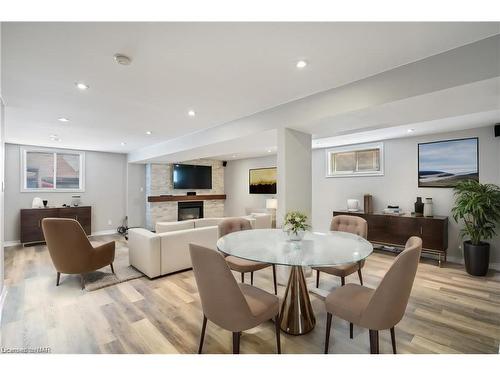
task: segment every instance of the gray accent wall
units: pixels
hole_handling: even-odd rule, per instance
[[[125,154],[85,151],[85,191],[81,194],[81,205],[92,205],[92,233],[114,230],[121,224],[126,214],[127,158]],[[33,197],[38,197],[49,200],[49,206],[60,206],[64,203],[70,204],[73,193],[55,192],[20,192],[20,146],[15,144],[6,144],[5,153],[6,166],[5,171],[5,241],[20,241],[20,208],[31,208]]]
[[[417,196],[433,198],[434,206],[434,213],[438,215],[449,216],[454,203],[453,189],[445,188],[418,188],[417,177],[417,143],[472,137],[479,137],[479,158],[480,182],[500,185],[500,138],[495,138],[493,126],[491,126],[463,131],[412,137],[384,141],[385,167],[385,175],[378,177],[346,177],[326,178],[326,149],[318,149],[313,151],[313,177],[312,181],[313,201],[313,229],[321,231],[328,230],[333,210],[346,209],[347,199],[351,198],[358,199],[363,205],[363,195],[368,193],[373,195],[375,211],[380,211],[389,204],[398,205],[406,211],[413,211],[413,205]],[[459,227],[450,216],[449,221],[449,245],[448,252],[450,260],[461,262],[463,258],[463,254],[458,234]],[[491,265],[498,269],[500,265],[500,236],[496,236],[491,242],[491,261],[496,264]]]
[[[275,154],[270,156],[236,160],[227,162],[224,174],[224,181],[225,193],[227,197],[225,204],[224,216],[237,216],[246,215],[245,208],[265,208],[266,199],[274,198],[274,195],[254,194],[249,194],[249,170],[257,168],[274,167],[277,165],[277,158]]]
[[[127,167],[127,209],[128,223],[129,227],[145,227],[146,219],[146,164],[137,164],[129,163]]]

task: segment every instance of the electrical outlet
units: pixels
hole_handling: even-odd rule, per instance
[[[143,192],[144,190],[144,188],[142,186],[140,189],[140,192]]]
[[[110,219],[108,219],[108,225],[112,225],[112,220]]]

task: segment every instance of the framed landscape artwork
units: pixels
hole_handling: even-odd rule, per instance
[[[276,181],[277,177],[277,167],[269,167],[271,168],[249,169],[249,194],[276,194],[277,190],[277,185]]]
[[[479,143],[478,138],[468,138],[464,139],[449,140],[418,144],[418,187],[427,187],[452,188],[461,180],[470,179],[479,180]]]

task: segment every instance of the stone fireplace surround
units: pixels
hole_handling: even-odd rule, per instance
[[[153,164],[151,163],[146,165],[146,196],[169,195],[184,195],[189,191],[194,191],[198,194],[224,194],[224,168],[221,161],[217,160],[199,159],[201,160],[184,161],[179,164],[206,165],[212,166],[212,189],[202,189],[198,190],[192,189],[173,189],[172,174],[172,164]],[[153,230],[157,221],[178,221],[178,202],[146,202],[146,225],[149,230]],[[224,200],[203,200],[203,209],[204,217],[224,217]]]

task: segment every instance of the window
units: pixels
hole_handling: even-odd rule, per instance
[[[21,155],[22,164],[21,175],[21,191],[55,191],[80,192],[84,191],[84,162],[85,154],[82,152],[61,150],[41,149],[21,148]]]
[[[383,143],[376,143],[374,144],[367,144],[343,147],[327,150],[327,177],[365,176],[374,176],[383,175]]]

